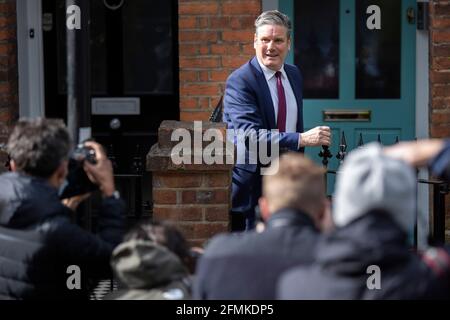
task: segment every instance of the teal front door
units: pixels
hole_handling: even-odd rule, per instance
[[[302,72],[304,80],[304,118],[305,130],[321,125],[331,126],[333,134],[333,143],[330,149],[333,156],[328,165],[328,169],[337,170],[339,166],[338,154],[341,137],[345,135],[348,152],[357,147],[361,138],[364,143],[380,140],[383,145],[393,144],[397,140],[412,140],[415,136],[415,24],[416,0],[410,0],[287,0],[279,0],[279,10],[287,14],[293,23],[292,43],[288,61],[297,65]],[[306,154],[321,164],[319,153],[321,148],[307,148]],[[334,185],[334,175],[329,175],[328,192],[331,193]]]

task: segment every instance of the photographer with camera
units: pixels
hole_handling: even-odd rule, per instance
[[[109,262],[114,247],[123,239],[125,205],[115,190],[112,166],[101,146],[94,142],[87,142],[84,148],[93,150],[94,161],[85,161],[78,159],[90,181],[98,186],[103,196],[98,219],[98,231],[96,235],[82,229],[71,222],[71,217],[80,202],[87,198],[87,194],[78,194],[61,202],[58,192],[63,186],[68,174],[68,165],[71,148],[71,140],[68,132],[62,121],[49,119],[38,119],[34,120],[20,120],[14,129],[8,141],[7,150],[11,159],[11,172],[0,175],[0,260],[2,260],[0,271],[0,299],[53,299],[88,298],[88,280],[108,277],[111,273]]]

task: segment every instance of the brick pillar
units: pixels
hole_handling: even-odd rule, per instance
[[[254,21],[261,12],[261,0],[179,0],[179,55],[180,77],[180,102],[181,120],[187,121],[198,120],[207,120],[211,112],[216,105],[224,91],[226,79],[231,72],[250,59],[254,54],[253,44],[254,26]]]
[[[18,117],[18,74],[17,67],[16,22],[16,11],[15,0],[0,0],[0,143],[6,142],[11,127]],[[6,155],[0,151],[0,172],[3,172],[6,159]]]
[[[430,1],[430,96],[430,137],[437,138],[446,138],[450,137],[450,1],[440,1]],[[449,238],[450,220],[450,196],[447,196],[446,203],[447,212],[446,217],[447,238]]]
[[[192,164],[175,164],[171,158],[171,149],[180,142],[171,140],[172,132],[177,129],[186,129],[192,138],[194,137],[194,124],[190,122],[164,121],[159,128],[158,137],[158,143],[153,146],[147,156],[147,171],[152,171],[153,181],[153,218],[159,220],[171,220],[179,227],[191,243],[195,245],[201,245],[208,239],[217,233],[229,231],[229,213],[231,202],[231,172],[234,164],[227,164],[225,159],[222,164]],[[209,129],[217,129],[225,139],[225,124],[202,122],[202,133]],[[203,149],[209,142],[203,142]],[[195,152],[201,152],[200,148]],[[225,140],[222,140],[222,147]]]

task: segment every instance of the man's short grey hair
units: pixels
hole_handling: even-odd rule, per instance
[[[287,30],[287,37],[290,38],[290,36],[292,25],[290,20],[288,16],[282,13],[277,10],[269,10],[271,11],[266,11],[261,14],[255,21],[255,33],[258,34],[258,28],[263,26],[266,25],[276,25],[285,27]]]
[[[14,128],[9,138],[7,146],[7,151],[10,157],[15,163],[17,171],[23,172],[33,176],[44,178],[48,178],[56,171],[58,167],[68,156],[71,149],[72,143],[69,133],[62,120],[56,119],[36,118],[38,119],[20,119]]]

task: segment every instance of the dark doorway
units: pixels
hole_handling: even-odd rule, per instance
[[[157,140],[157,131],[161,121],[169,119],[179,120],[178,50],[177,1],[135,0],[90,0],[90,35],[91,111],[92,137],[106,147],[110,158],[114,163],[118,181],[123,181],[123,192],[130,192],[131,205],[136,212],[141,211],[140,204],[145,203],[149,204],[151,191],[150,178],[145,171],[145,157],[151,147]],[[44,57],[45,73],[45,112],[47,117],[62,118],[67,121],[66,53],[66,5],[64,0],[42,0],[43,12]]]

